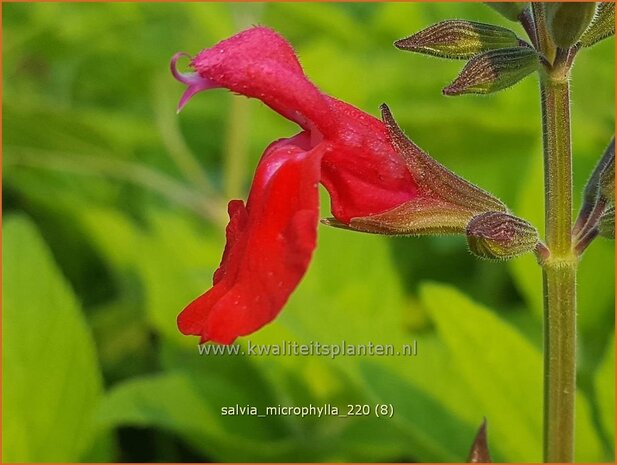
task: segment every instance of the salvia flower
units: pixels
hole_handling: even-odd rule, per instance
[[[174,56],[171,63],[172,74],[188,87],[180,101],[179,109],[200,90],[223,88],[248,97],[256,98],[286,118],[298,124],[301,130],[297,135],[274,142],[267,148],[258,165],[246,205],[241,200],[232,200],[229,205],[230,222],[227,228],[227,242],[220,266],[214,275],[212,288],[188,305],[178,317],[178,327],[183,334],[200,336],[202,340],[229,344],[238,337],[252,333],[275,318],[306,271],[315,245],[319,211],[318,183],[323,184],[331,196],[332,225],[353,229],[390,234],[417,234],[429,232],[465,232],[465,226],[474,215],[489,211],[507,211],[501,202],[451,173],[420,150],[400,132],[388,110],[384,106],[385,123],[348,104],[324,94],[306,77],[290,44],[277,33],[265,27],[253,27],[202,51],[190,61],[193,73],[183,74],[176,69],[177,60],[184,54]]]

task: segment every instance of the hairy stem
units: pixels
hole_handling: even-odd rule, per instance
[[[544,462],[572,462],[574,451],[574,429],[576,382],[576,276],[577,260],[572,247],[572,176],[570,132],[569,84],[562,67],[558,72],[549,72],[541,77],[543,134],[545,174],[545,205],[546,243],[551,255],[543,264],[544,282]]]
[[[572,242],[572,167],[569,76],[570,64],[567,59],[567,53],[556,48],[548,32],[544,15],[544,4],[537,2],[531,2],[540,50],[551,65],[545,67],[540,78],[542,113],[544,164],[545,180],[545,209],[546,245],[549,250],[549,257],[542,262],[544,287],[544,462],[552,462],[572,463],[574,456],[575,403],[576,389],[576,279],[577,261]]]

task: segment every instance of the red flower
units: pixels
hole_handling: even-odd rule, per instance
[[[393,133],[396,129],[350,105],[323,94],[306,77],[291,46],[277,33],[267,28],[256,27],[240,33],[201,52],[190,61],[195,73],[181,74],[175,69],[180,53],[173,57],[171,65],[174,76],[189,86],[179,103],[179,109],[196,93],[202,90],[221,87],[246,96],[256,98],[301,127],[302,131],[294,137],[277,141],[267,148],[257,168],[246,207],[238,200],[229,203],[230,222],[227,228],[227,243],[220,267],[215,274],[212,288],[189,305],[178,317],[178,326],[183,333],[222,343],[231,343],[236,337],[252,333],[275,318],[304,274],[315,246],[318,217],[318,182],[322,183],[330,193],[334,225],[372,231],[380,228],[362,226],[362,219],[383,218],[381,232],[390,229],[397,233],[414,233],[413,228],[400,228],[401,216],[414,215],[428,205],[431,212],[443,210],[449,215],[459,207],[442,198],[432,185],[422,182],[424,177],[434,172],[422,165],[416,177],[410,157],[448,172],[411,143],[411,152],[401,155],[401,141]],[[388,225],[388,212],[395,212],[396,229]]]

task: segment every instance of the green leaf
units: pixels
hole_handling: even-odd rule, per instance
[[[3,378],[3,461],[8,462],[77,462],[89,446],[94,434],[92,416],[100,396],[101,384],[93,341],[72,291],[54,262],[50,252],[33,224],[24,217],[11,217],[5,222],[3,238]]]
[[[393,422],[385,422],[369,421],[365,418],[356,418],[355,421],[350,421],[341,433],[339,438],[340,446],[336,452],[335,459],[347,455],[350,461],[385,462],[395,457],[403,457],[409,455],[409,449],[408,439]]]
[[[425,284],[420,293],[437,327],[437,331],[446,345],[460,374],[460,383],[468,386],[475,396],[480,407],[479,415],[487,418],[491,426],[490,443],[495,456],[515,462],[534,462],[540,459],[542,446],[541,442],[542,432],[541,420],[542,404],[542,358],[540,352],[512,327],[497,317],[494,313],[469,299],[451,287],[437,284]],[[577,432],[580,442],[578,460],[598,460],[601,456],[600,442],[591,424],[587,402],[582,396],[578,396]]]

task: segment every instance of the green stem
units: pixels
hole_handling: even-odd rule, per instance
[[[201,165],[191,150],[187,145],[180,130],[179,124],[179,120],[176,114],[170,111],[170,105],[174,100],[175,97],[170,97],[168,89],[170,88],[167,84],[168,76],[166,75],[156,79],[154,87],[154,110],[156,122],[164,145],[168,155],[176,165],[185,179],[202,192],[216,201],[221,202],[220,197],[209,181]]]
[[[247,170],[248,156],[248,134],[250,127],[250,104],[247,100],[238,98],[234,96],[231,101],[231,108],[228,121],[226,138],[225,143],[225,163],[224,168],[225,172],[224,176],[225,182],[225,194],[227,198],[242,198],[245,189],[243,184]]]
[[[567,53],[556,48],[547,30],[543,3],[531,2],[540,50],[549,63],[541,73],[542,116],[545,182],[545,213],[547,257],[541,261],[543,268],[544,294],[544,462],[572,463],[574,456],[575,405],[576,389],[576,278],[577,260],[572,243],[572,172],[569,70],[571,63],[567,63]]]
[[[569,85],[568,80],[562,69],[557,72],[549,72],[541,77],[543,136],[545,173],[545,203],[546,243],[551,255],[543,263],[544,277],[544,462],[572,462],[574,451],[574,431],[576,380],[576,276],[577,260],[572,248],[572,176],[570,130]]]

